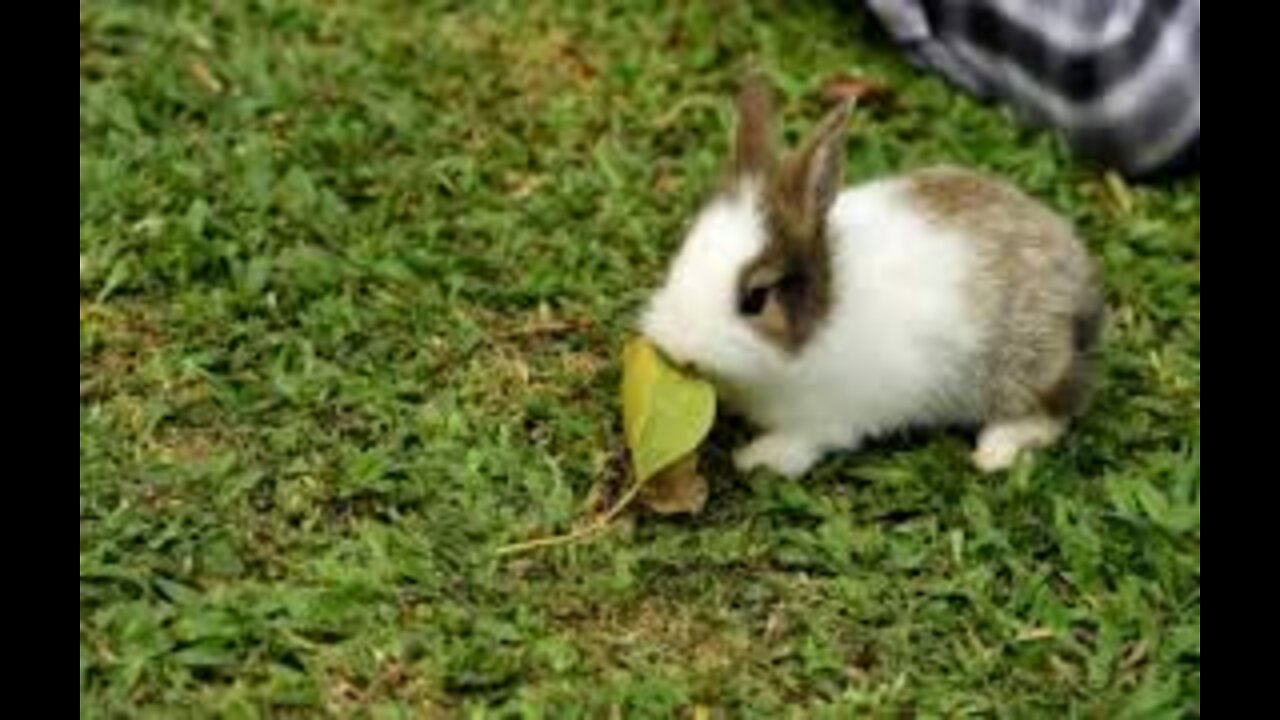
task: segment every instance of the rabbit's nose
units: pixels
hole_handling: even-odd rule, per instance
[[[702,369],[697,361],[680,358],[671,358],[671,362],[676,369],[685,374],[696,375],[701,375]]]
[[[685,374],[697,378],[707,380],[711,378],[711,375],[707,368],[695,361],[682,364],[681,368]]]

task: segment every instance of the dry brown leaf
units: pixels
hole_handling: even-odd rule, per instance
[[[690,455],[667,470],[655,475],[647,484],[641,498],[648,508],[659,515],[698,515],[704,510],[709,496],[709,487],[707,481],[699,474],[697,456]]]
[[[886,101],[892,98],[893,93],[886,83],[873,79],[846,74],[841,74],[832,78],[825,84],[822,92],[824,101],[831,104],[852,101],[860,103],[876,103]]]

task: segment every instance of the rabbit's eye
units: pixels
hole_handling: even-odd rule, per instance
[[[740,298],[739,305],[739,312],[743,315],[749,317],[757,317],[763,313],[768,302],[771,288],[763,286],[761,287],[747,288]]]

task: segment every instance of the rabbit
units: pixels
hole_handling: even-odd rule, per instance
[[[971,460],[981,474],[1008,471],[1024,454],[1054,446],[1090,405],[1106,313],[1100,270],[1071,224],[1044,204],[1001,179],[957,166],[933,166],[845,187],[846,135],[854,101],[839,102],[799,146],[779,159],[774,148],[774,91],[764,78],[752,75],[738,91],[735,147],[722,185],[694,218],[662,281],[638,313],[638,327],[673,363],[701,374],[714,384],[723,404],[761,432],[732,456],[738,471],[769,470],[790,478],[802,477],[829,454],[858,451],[871,439],[899,431],[966,427],[978,436]]]

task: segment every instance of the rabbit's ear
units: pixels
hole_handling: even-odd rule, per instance
[[[841,189],[845,166],[845,136],[852,103],[843,103],[825,117],[801,148],[789,156],[769,182],[767,213],[768,240],[764,251],[739,277],[738,311],[764,336],[789,352],[800,352],[831,312],[833,301],[833,272],[827,216]]]
[[[768,81],[761,73],[751,73],[745,79],[737,98],[737,125],[733,165],[733,178],[736,184],[750,179],[763,184],[772,172],[774,164],[774,106],[773,93]]]
[[[847,100],[831,111],[815,129],[805,143],[786,160],[776,178],[773,189],[773,209],[779,219],[787,225],[787,235],[797,239],[811,237],[821,232],[826,215],[834,203],[844,181],[847,129],[853,102]]]

